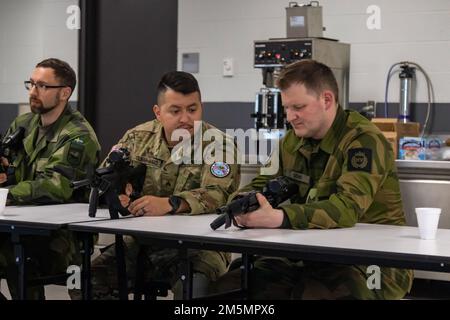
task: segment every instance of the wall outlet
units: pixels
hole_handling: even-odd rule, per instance
[[[224,58],[223,63],[223,76],[226,77],[231,77],[234,75],[234,71],[233,58]]]

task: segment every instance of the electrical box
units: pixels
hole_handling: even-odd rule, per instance
[[[232,77],[234,74],[234,66],[233,59],[231,58],[225,58],[223,61],[223,76],[226,77]]]

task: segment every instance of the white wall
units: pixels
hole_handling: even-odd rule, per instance
[[[55,57],[67,61],[77,73],[78,67],[78,30],[69,30],[66,26],[66,21],[69,16],[66,12],[67,7],[74,4],[78,4],[78,0],[0,0],[0,103],[23,103],[28,101],[27,93],[24,88],[23,81],[28,79],[36,63],[48,57]],[[77,100],[76,91],[70,100]]]
[[[328,29],[324,33],[325,37],[333,38],[351,44],[350,89],[350,102],[361,102],[369,100],[384,101],[384,92],[386,77],[389,67],[394,63],[405,60],[416,62],[426,70],[432,81],[435,91],[436,102],[450,102],[450,0],[322,0],[324,26]],[[200,71],[197,75],[205,101],[233,101],[252,102],[256,91],[263,85],[260,71],[253,68],[253,41],[286,36],[285,23],[285,9],[289,1],[275,0],[179,0],[178,51],[178,68],[181,69],[181,54],[191,52],[200,52]],[[370,15],[365,12],[369,5],[378,5],[381,10],[381,30],[367,30],[366,21]],[[233,58],[235,63],[235,77],[228,78],[222,77],[222,60],[227,57]],[[426,82],[420,73],[417,78],[416,102],[426,102]],[[391,80],[389,101],[398,102],[399,81],[396,74]]]

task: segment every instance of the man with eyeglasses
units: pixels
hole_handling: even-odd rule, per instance
[[[80,201],[85,198],[85,190],[73,191],[69,185],[71,181],[85,178],[87,166],[97,166],[100,147],[94,131],[88,122],[80,113],[69,106],[68,101],[74,90],[76,83],[75,71],[66,62],[53,58],[40,61],[33,71],[29,80],[24,82],[29,94],[31,112],[17,117],[11,125],[6,134],[14,133],[20,127],[24,128],[24,135],[19,148],[12,152],[10,159],[2,158],[3,171],[0,175],[0,187],[5,187],[9,189],[7,204],[21,205],[32,204],[54,204]],[[72,234],[64,230],[55,232],[50,238],[29,236],[23,240],[32,262],[29,268],[32,277],[59,272],[65,272],[67,267],[79,255]],[[0,277],[6,273],[12,297],[16,296],[16,268],[13,261],[13,249],[8,236],[0,233]],[[43,286],[27,290],[27,299],[44,298]]]

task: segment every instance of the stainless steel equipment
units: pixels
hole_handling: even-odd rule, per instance
[[[283,129],[285,126],[284,112],[283,111],[280,92],[277,88],[261,88],[260,92],[257,93],[255,103],[255,111],[254,115],[256,119],[256,129],[267,128],[279,128]]]
[[[278,88],[276,88],[276,81],[280,72],[285,65],[304,59],[313,59],[323,63],[330,67],[336,78],[339,90],[339,104],[345,108],[348,106],[349,82],[350,48],[349,44],[341,43],[336,40],[319,38],[297,38],[293,39],[273,39],[254,42],[254,67],[262,69],[263,81],[264,86],[256,96],[255,111],[252,115],[255,119],[255,127],[258,129],[272,129],[277,128],[283,130],[286,126],[281,106],[282,106],[281,98]]]
[[[400,96],[399,113],[398,117],[399,121],[405,123],[411,121],[410,114],[410,108],[412,89],[412,84],[415,72],[415,68],[408,65],[409,64],[405,64],[400,66],[402,70],[399,75],[400,81]]]
[[[439,222],[439,228],[450,229],[450,203],[449,199],[450,191],[450,161],[444,161],[403,160],[396,160],[403,202],[407,225],[413,226],[417,226],[417,221],[414,209],[417,207],[438,207],[443,208]]]
[[[431,129],[429,128],[433,94],[433,87],[430,78],[423,68],[419,64],[409,61],[402,61],[393,64],[389,69],[386,80],[384,108],[384,116],[388,118],[388,92],[391,75],[396,72],[395,68],[399,66],[401,70],[399,75],[400,79],[400,99],[398,116],[399,122],[405,123],[411,121],[410,106],[415,89],[415,83],[414,78],[416,70],[420,71],[425,78],[427,86],[427,94],[428,98],[426,119],[422,128],[421,137],[430,132],[427,132]]]
[[[450,203],[449,199],[450,191],[450,161],[402,160],[396,160],[402,198],[406,221],[406,225],[411,226],[417,226],[417,220],[415,212],[415,207],[437,207],[442,208],[442,212],[440,216],[438,228],[450,229]],[[450,275],[446,273],[432,272],[415,270],[415,278],[450,281]]]
[[[318,37],[323,37],[322,11],[322,7],[320,6],[318,1],[312,1],[308,4],[299,4],[296,2],[289,2],[289,7],[286,8],[286,33],[288,38]]]

